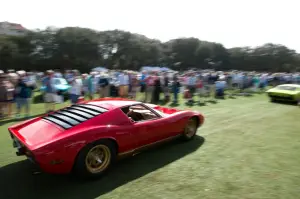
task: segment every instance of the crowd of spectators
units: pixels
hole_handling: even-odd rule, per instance
[[[116,97],[136,99],[138,93],[142,101],[156,104],[160,102],[167,102],[171,101],[175,104],[179,103],[179,94],[182,93],[188,104],[202,100],[202,98],[223,98],[225,94],[225,90],[245,92],[263,90],[268,86],[274,86],[286,83],[300,84],[300,73],[275,73],[277,74],[250,72],[233,71],[227,72],[217,71],[187,71],[183,72],[165,71],[143,71],[139,72],[135,71],[92,71],[88,74],[86,73],[82,74],[77,70],[67,70],[63,72],[50,70],[43,73],[10,70],[5,73],[0,70],[0,102],[1,118],[6,117],[21,117],[21,109],[25,109],[25,117],[30,117],[30,105],[34,90],[41,91],[45,105],[45,112],[54,111],[56,103],[63,103],[67,97],[73,105],[84,99],[89,99],[109,97]],[[65,90],[57,86],[63,83]]]

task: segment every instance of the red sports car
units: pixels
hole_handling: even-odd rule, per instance
[[[73,105],[45,115],[41,117],[38,117],[10,127],[9,130],[14,145],[17,149],[16,155],[25,155],[33,162],[37,164],[42,171],[50,173],[69,173],[73,171],[83,177],[92,177],[102,175],[118,157],[137,153],[146,147],[166,141],[180,136],[186,140],[192,139],[196,133],[197,129],[203,124],[204,118],[200,113],[193,111],[183,111],[151,104],[146,104],[132,100],[111,98],[94,100]]]

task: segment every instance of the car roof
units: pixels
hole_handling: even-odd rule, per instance
[[[300,85],[294,84],[283,84],[281,85],[277,85],[280,86],[287,86],[300,88]]]
[[[112,110],[114,109],[123,107],[137,104],[141,104],[143,102],[140,102],[132,100],[113,98],[109,98],[105,99],[99,99],[86,102],[86,104],[90,104],[99,106],[100,107],[104,108],[108,110]]]

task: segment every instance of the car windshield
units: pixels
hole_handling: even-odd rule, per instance
[[[54,83],[57,85],[61,84],[66,85],[67,84],[66,80],[62,79],[55,79]]]
[[[55,85],[59,85],[60,84],[60,80],[59,79],[55,79],[54,83]]]
[[[296,87],[290,86],[278,86],[277,89],[284,90],[295,91],[296,89]]]
[[[128,116],[131,121],[138,122],[149,120],[151,120],[159,118],[158,116],[149,109],[141,105],[137,104],[138,105],[127,106],[129,107],[123,107],[121,110]]]

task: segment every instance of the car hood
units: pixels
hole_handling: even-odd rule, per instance
[[[20,124],[18,124],[9,128],[9,131],[19,140],[30,149],[32,150],[40,147],[41,146],[51,142],[57,138],[59,137],[64,130],[49,122],[40,118],[35,118],[35,119],[24,122]]]
[[[273,93],[284,94],[288,94],[292,95],[299,94],[300,92],[299,91],[295,91],[285,90],[277,89],[273,88],[273,89],[268,90],[267,93]]]

